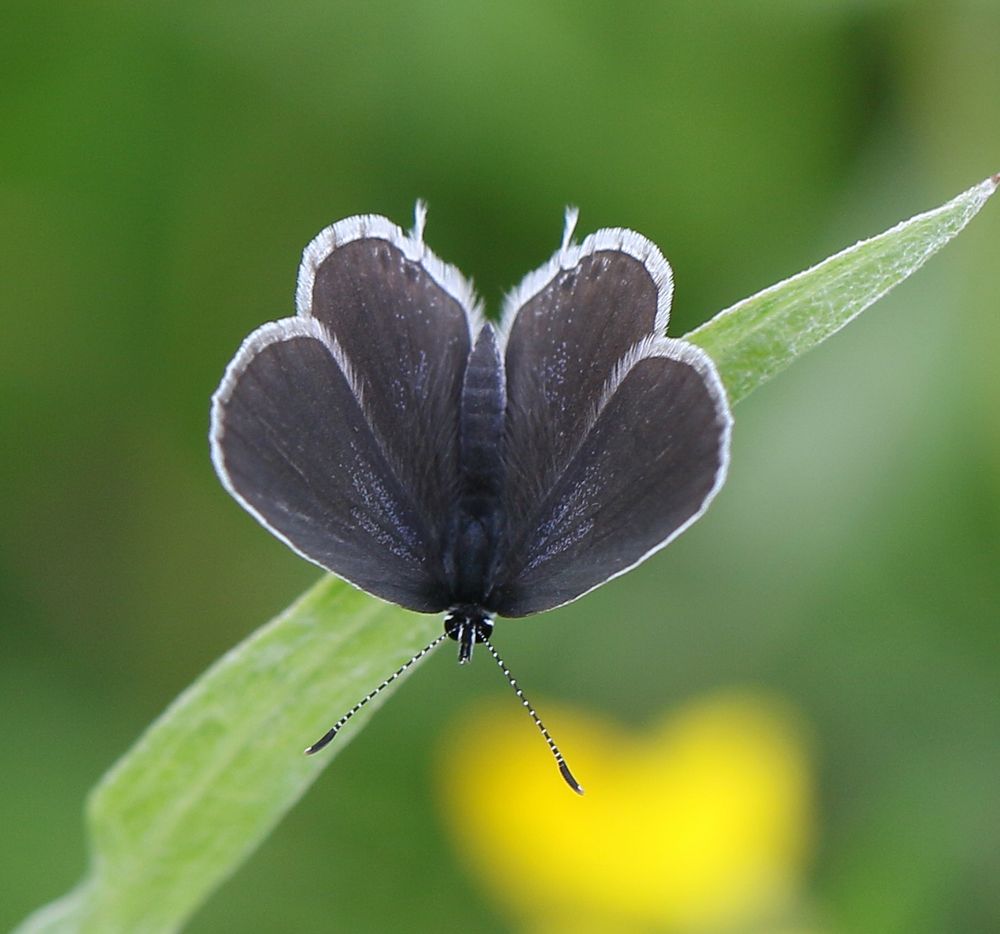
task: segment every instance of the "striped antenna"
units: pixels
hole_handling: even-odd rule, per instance
[[[313,744],[304,750],[305,754],[311,755],[321,750],[332,741],[343,726],[357,713],[380,693],[402,675],[414,664],[434,649],[446,638],[447,634],[443,633],[413,656],[359,701],[339,719],[329,731]]]
[[[501,669],[506,679],[540,731],[555,759],[561,775],[566,782],[576,793],[583,795],[584,791],[572,774],[561,752],[503,660],[490,641],[484,637],[481,640]]]

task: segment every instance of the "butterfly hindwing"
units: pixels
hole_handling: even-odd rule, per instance
[[[508,300],[502,320],[507,381],[507,427],[505,436],[508,483],[505,506],[512,529],[523,528],[570,458],[615,366],[634,344],[653,333],[665,333],[672,283],[670,268],[654,245],[633,231],[601,230],[577,246],[564,245],[547,265],[529,275]]]
[[[669,267],[654,244],[630,230],[603,230],[587,238],[579,248],[565,245],[548,265],[530,276],[514,294],[505,344],[508,401],[505,457],[509,476],[505,501],[508,527],[502,564],[493,584],[490,606],[503,616],[524,616],[566,603],[632,567],[669,542],[701,514],[725,479],[731,421],[723,387],[709,358],[696,346],[665,338],[672,284]]]
[[[464,373],[474,331],[478,331],[480,317],[471,286],[457,270],[439,260],[422,242],[423,205],[417,204],[417,230],[410,236],[381,216],[363,216],[342,221],[321,232],[304,251],[297,291],[299,315],[320,321],[340,346],[355,375],[368,417],[397,476],[421,514],[443,531],[458,482],[458,415]]]

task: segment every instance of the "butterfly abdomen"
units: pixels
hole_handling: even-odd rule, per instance
[[[464,376],[459,421],[460,484],[445,552],[445,564],[453,603],[481,604],[490,589],[502,546],[504,526],[502,503],[505,475],[502,447],[504,431],[505,396],[502,364],[492,326],[487,324],[483,328],[470,355]]]

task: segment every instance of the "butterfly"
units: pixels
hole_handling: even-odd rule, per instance
[[[487,320],[470,281],[430,251],[423,240],[427,208],[418,201],[412,231],[405,232],[382,215],[348,217],[322,230],[305,249],[298,274],[296,315],[259,326],[242,344],[213,396],[210,437],[212,461],[224,487],[269,531],[303,557],[376,597],[420,613],[444,613],[444,632],[361,700],[308,753],[324,747],[355,712],[447,637],[457,641],[459,662],[468,662],[477,643],[486,646],[545,738],[566,782],[582,793],[565,760],[490,640],[496,617],[524,617],[564,605],[633,568],[674,539],[703,514],[727,476],[732,420],[723,384],[709,356],[691,343],[665,337],[672,295],[672,270],[654,243],[634,231],[610,227],[573,243],[577,212],[569,208],[560,249],[507,296],[497,323]]]

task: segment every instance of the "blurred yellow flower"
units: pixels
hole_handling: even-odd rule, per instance
[[[799,722],[787,706],[757,694],[735,693],[704,698],[673,713],[646,736],[630,736],[624,729],[583,712],[543,703],[546,720],[587,794],[582,799],[566,789],[542,741],[524,713],[507,698],[467,712],[446,735],[438,769],[442,812],[466,863],[525,928],[537,932],[762,931],[790,921],[797,905],[812,828],[811,778]]]

